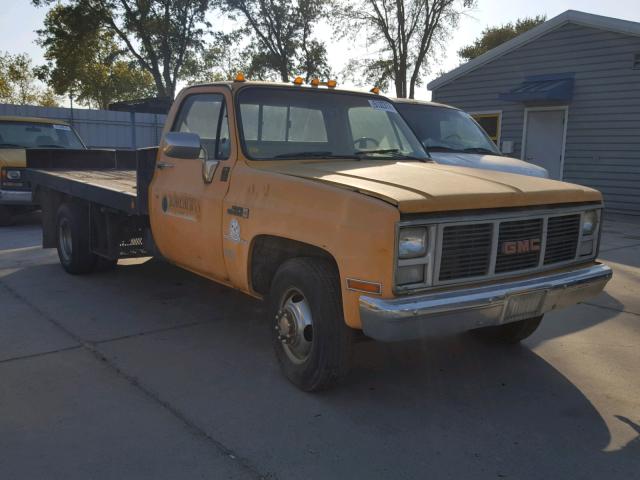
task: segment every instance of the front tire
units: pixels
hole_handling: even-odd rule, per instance
[[[269,315],[272,320],[273,342],[277,359],[284,374],[290,381],[303,391],[315,391],[332,387],[341,381],[349,371],[352,349],[353,330],[344,323],[339,276],[335,266],[329,261],[319,258],[295,258],[285,262],[278,270],[272,283],[269,302]]]
[[[516,344],[532,335],[538,327],[543,319],[543,315],[540,316],[514,322],[503,325],[480,328],[471,331],[472,334],[480,339],[495,343],[510,344]]]
[[[90,219],[88,209],[84,206],[71,203],[64,203],[58,209],[56,226],[57,238],[57,249],[60,262],[64,269],[71,274],[85,274],[93,271],[97,262],[97,256],[92,253],[90,247]]]

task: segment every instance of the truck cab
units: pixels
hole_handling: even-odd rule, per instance
[[[32,200],[31,187],[24,177],[24,170],[26,166],[26,158],[25,149],[30,148],[45,148],[82,149],[86,148],[78,135],[72,127],[63,121],[41,118],[0,116],[0,226],[11,224],[13,217],[18,214],[38,207]]]
[[[353,341],[360,336],[390,342],[474,331],[478,335],[513,344],[534,332],[546,312],[578,303],[599,293],[611,277],[611,269],[596,261],[603,205],[601,193],[589,188],[532,176],[435,163],[391,101],[381,95],[335,89],[335,84],[313,85],[247,82],[240,76],[236,81],[194,86],[181,91],[170,110],[157,153],[149,150],[123,154],[87,150],[85,160],[65,162],[65,154],[39,161],[37,150],[29,158],[30,180],[43,205],[44,247],[57,247],[61,265],[71,274],[87,274],[102,261],[114,265],[121,256],[157,255],[180,267],[265,301],[276,357],[286,377],[302,390],[313,391],[335,385],[348,373]]]

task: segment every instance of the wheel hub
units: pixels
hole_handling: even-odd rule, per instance
[[[311,352],[313,333],[313,324],[310,305],[304,295],[296,289],[290,289],[282,298],[279,311],[276,315],[275,329],[277,333],[277,338],[282,344],[284,350],[291,360],[297,363],[302,363],[307,359]]]

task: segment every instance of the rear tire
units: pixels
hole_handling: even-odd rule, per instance
[[[56,226],[57,238],[57,249],[60,262],[64,269],[71,274],[85,274],[93,271],[97,263],[97,256],[92,253],[90,247],[90,218],[87,206],[71,203],[64,203],[58,209]]]
[[[13,224],[13,212],[12,208],[4,205],[0,205],[0,226],[9,226]]]
[[[352,349],[353,330],[344,323],[339,276],[334,265],[325,259],[304,257],[287,260],[277,271],[272,283],[269,301],[269,317],[272,322],[273,342],[277,359],[284,374],[293,384],[303,391],[316,391],[332,387],[341,381],[349,371]]]
[[[473,335],[479,338],[493,343],[516,344],[532,335],[538,327],[543,319],[543,315],[511,323],[505,325],[486,327],[470,331]]]

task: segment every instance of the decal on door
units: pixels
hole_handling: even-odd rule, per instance
[[[175,193],[168,193],[162,197],[161,205],[162,207],[162,211],[166,214],[180,217],[195,221],[199,220],[201,208],[199,200],[193,197],[187,195]]]
[[[238,243],[241,241],[240,225],[237,219],[233,218],[235,219],[231,219],[229,226],[229,234],[225,237],[233,242]]]

